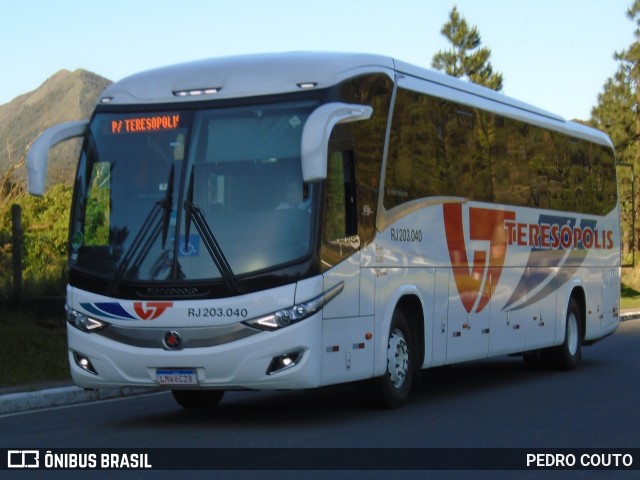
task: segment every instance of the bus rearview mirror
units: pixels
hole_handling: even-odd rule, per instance
[[[62,123],[54,126],[44,131],[30,146],[26,156],[26,162],[28,173],[28,190],[30,194],[40,196],[44,194],[49,151],[52,147],[61,142],[72,138],[84,135],[88,120]]]
[[[329,139],[334,126],[338,124],[369,119],[374,111],[371,106],[335,102],[322,105],[312,112],[305,124],[302,134],[301,145],[302,167],[303,180],[308,183],[325,179],[327,175],[327,160]]]

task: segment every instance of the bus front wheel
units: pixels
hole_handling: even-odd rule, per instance
[[[388,338],[386,370],[383,376],[373,379],[366,391],[370,401],[376,406],[386,408],[397,408],[405,404],[411,391],[414,372],[414,360],[413,341],[409,324],[405,315],[401,310],[396,310],[393,315]]]

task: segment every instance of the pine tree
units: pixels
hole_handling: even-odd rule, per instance
[[[632,149],[626,160],[638,159],[638,152],[640,140],[640,113],[639,109],[640,101],[640,59],[640,0],[635,0],[633,4],[627,11],[628,18],[636,23],[636,28],[634,35],[636,40],[625,50],[615,53],[614,58],[621,62],[618,71],[614,77],[609,79],[605,85],[603,94],[599,97],[599,106],[603,101],[609,109],[613,109],[612,116],[610,120],[610,134],[617,147],[623,151]],[[596,107],[592,113],[596,120],[598,111]]]
[[[441,32],[452,44],[452,48],[435,54],[431,62],[432,67],[449,75],[465,79],[478,84],[483,85],[497,91],[501,90],[503,86],[502,74],[494,71],[489,59],[492,51],[486,47],[481,47],[481,38],[476,26],[469,27],[469,25],[454,6],[450,13],[448,22],[442,27]]]
[[[607,80],[602,91],[598,96],[598,104],[592,108],[590,124],[608,134],[615,146],[618,162],[633,163],[638,156],[637,116],[637,100],[635,84],[631,79],[627,68],[622,63],[615,75]]]

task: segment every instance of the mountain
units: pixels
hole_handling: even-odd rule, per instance
[[[111,82],[103,77],[82,69],[72,71],[62,70],[54,74],[35,90],[17,97],[10,102],[0,106],[0,177],[13,165],[17,164],[23,159],[27,146],[45,129],[60,122],[84,119],[89,117],[100,94]],[[51,151],[46,184],[51,185],[59,183],[71,184],[78,158],[79,141],[63,142]],[[15,181],[23,182],[26,177],[26,168],[20,167],[13,174]]]

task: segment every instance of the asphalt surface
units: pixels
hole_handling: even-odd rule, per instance
[[[46,384],[22,386],[0,389],[0,415],[3,415],[34,410],[116,398],[125,396],[145,394],[155,391],[154,389],[140,388],[130,388],[85,390],[75,386],[69,381]],[[622,310],[621,315],[621,321],[640,319],[640,310]]]

